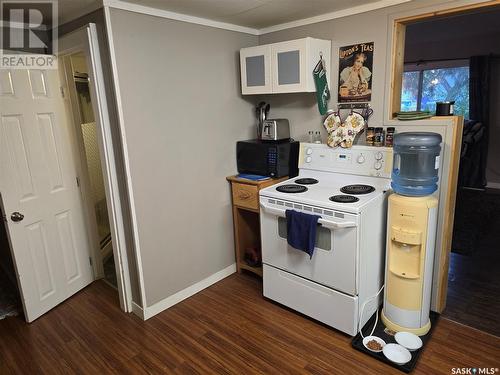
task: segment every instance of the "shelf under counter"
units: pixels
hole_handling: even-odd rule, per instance
[[[254,273],[262,277],[262,266],[251,266],[246,263],[244,258],[246,248],[255,248],[261,251],[260,223],[259,192],[262,189],[288,179],[288,176],[280,178],[263,180],[257,181],[240,178],[236,176],[230,176],[226,178],[230,183],[231,187],[234,237],[235,245],[235,255],[238,274],[245,270]]]

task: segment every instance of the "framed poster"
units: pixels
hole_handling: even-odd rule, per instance
[[[374,42],[351,45],[339,48],[339,76],[338,103],[353,102],[366,102],[371,101],[372,84],[373,74],[373,62]]]

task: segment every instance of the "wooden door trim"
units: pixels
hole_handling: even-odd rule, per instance
[[[456,197],[457,190],[462,140],[463,126],[463,116],[452,116],[452,126],[453,130],[451,142],[450,157],[450,162],[448,178],[446,189],[446,197],[443,230],[443,235],[441,243],[438,277],[438,284],[436,300],[436,309],[439,313],[443,312],[446,306],[449,266],[450,256],[452,244],[454,220]]]

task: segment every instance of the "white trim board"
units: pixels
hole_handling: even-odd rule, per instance
[[[106,8],[114,8],[164,18],[202,25],[216,28],[239,32],[254,35],[261,35],[273,32],[306,25],[358,14],[405,3],[414,0],[379,0],[375,2],[348,8],[316,16],[293,21],[259,29],[247,27],[229,23],[217,21],[205,18],[193,16],[141,5],[121,0],[103,0],[103,6]]]
[[[144,312],[143,308],[136,303],[132,301],[132,313],[133,313],[137,316],[144,320]]]
[[[190,286],[148,307],[141,308],[137,305],[133,303],[133,312],[144,320],[146,320],[154,316],[180,302],[186,299],[216,283],[236,272],[236,264],[234,263],[229,266]]]
[[[274,32],[297,27],[340,18],[376,10],[412,1],[413,0],[380,0],[375,2],[352,7],[316,16],[298,20],[263,28],[258,30],[259,34],[257,35],[261,35]]]
[[[111,137],[111,130],[101,58],[97,36],[97,29],[95,23],[90,23],[66,34],[59,39],[60,48],[58,52],[60,56],[68,55],[77,52],[82,52],[86,55],[90,81],[95,83],[90,86],[95,111],[100,159],[105,185],[106,199],[110,223],[113,254],[115,258],[120,306],[124,312],[128,312],[132,310],[131,302],[132,298],[128,260],[126,248],[121,206],[121,199],[119,193],[115,158],[113,151],[113,141]]]
[[[104,7],[106,30],[109,48],[115,97],[118,117],[118,122],[121,139],[124,163],[124,167],[126,180],[126,185],[128,196],[134,245],[138,280],[142,306],[147,306],[143,272],[139,236],[132,183],[128,154],[127,142],[124,121],[124,117],[119,83],[117,65],[117,60],[115,52],[112,28],[109,7]]]
[[[251,28],[228,23],[188,15],[141,5],[120,0],[103,0],[103,4],[105,8],[112,8],[124,10],[163,18],[186,22],[201,25],[222,29],[244,33],[254,35],[259,35],[259,30]]]

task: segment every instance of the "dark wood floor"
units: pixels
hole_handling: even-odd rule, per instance
[[[260,280],[248,275],[235,274],[145,322],[132,315],[126,315],[119,310],[116,292],[104,282],[97,282],[31,324],[27,324],[20,318],[10,318],[0,321],[0,374],[48,374],[69,373],[92,374],[112,373],[129,374],[153,373],[202,374],[378,374],[402,374],[397,371],[351,348],[349,337],[262,298]],[[453,367],[500,367],[500,338],[463,326],[446,319],[441,319],[436,326],[433,336],[421,357],[414,374],[450,374]]]
[[[500,337],[500,221],[500,191],[491,190],[487,192],[480,192],[468,191],[464,198],[468,198],[468,201],[457,201],[457,205],[461,205],[462,210],[456,212],[465,216],[457,219],[457,228],[467,229],[466,234],[475,238],[471,245],[474,250],[467,254],[451,253],[447,301],[447,305],[443,315],[458,322],[493,334]],[[481,221],[481,210],[486,211],[485,207],[474,208],[470,205],[476,203],[478,199],[483,200],[493,208],[491,212],[485,212],[481,222],[477,222],[473,214],[467,214],[477,209]]]

